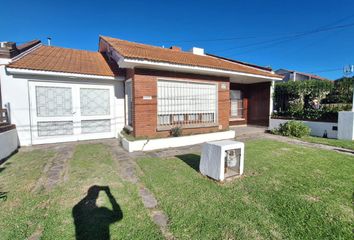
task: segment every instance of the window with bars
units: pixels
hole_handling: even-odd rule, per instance
[[[210,125],[217,123],[217,85],[213,84],[182,81],[159,80],[157,84],[158,90],[157,98],[158,110],[158,127],[185,126]]]

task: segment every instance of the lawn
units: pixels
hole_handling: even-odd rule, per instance
[[[316,143],[333,146],[336,147],[344,148],[354,150],[354,141],[346,140],[342,140],[325,138],[309,136],[308,137],[304,137],[299,140],[301,140],[309,142]]]
[[[306,148],[268,140],[254,140],[246,143],[245,176],[230,183],[220,184],[198,174],[199,154],[190,154],[167,159],[153,158],[140,159],[138,163],[143,173],[141,177],[143,181],[154,193],[157,198],[162,209],[166,212],[170,219],[170,230],[178,239],[352,239],[352,230],[354,218],[352,207],[352,200],[354,176],[354,157],[328,151]]]
[[[36,185],[41,176],[46,163],[55,153],[49,150],[37,150],[29,152],[20,152],[12,157],[0,167],[0,190],[2,197],[0,201],[0,239],[26,239],[36,233],[40,234],[42,239],[90,239],[106,239],[110,235],[111,239],[161,239],[162,237],[157,227],[151,220],[139,197],[137,186],[122,180],[118,174],[119,167],[116,161],[112,160],[109,149],[103,144],[83,144],[76,147],[73,157],[69,161],[68,178],[48,192],[44,190],[34,191]],[[94,208],[95,200],[98,208]],[[90,194],[86,193],[90,188]]]

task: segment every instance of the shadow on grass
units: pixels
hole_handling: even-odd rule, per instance
[[[0,200],[6,201],[7,199],[7,192],[1,192],[0,190]]]
[[[72,215],[74,219],[76,236],[76,239],[81,240],[85,239],[86,240],[95,239],[106,240],[110,239],[110,232],[109,225],[119,221],[123,218],[123,214],[121,209],[119,205],[110,191],[109,186],[100,186],[94,185],[89,188],[86,196],[78,203],[74,207],[72,211]],[[112,206],[112,210],[105,207],[101,207],[97,206],[97,201],[100,191],[105,192],[109,199],[110,203]]]
[[[199,172],[199,170],[200,156],[196,154],[186,154],[182,155],[177,155],[174,157],[178,158],[184,162],[189,166],[195,170],[195,171]]]

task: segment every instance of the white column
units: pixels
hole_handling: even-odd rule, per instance
[[[347,140],[354,140],[354,112],[352,111],[342,111],[338,113],[338,139]]]
[[[273,110],[274,105],[272,104],[274,104],[273,100],[274,88],[275,83],[273,80],[271,83],[270,90],[270,94],[269,109],[269,122],[270,120],[272,115],[274,108]]]

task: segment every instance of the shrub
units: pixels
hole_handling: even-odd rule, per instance
[[[296,121],[289,121],[283,124],[280,124],[279,128],[276,129],[272,131],[272,133],[281,135],[286,136],[290,136],[297,137],[302,138],[300,137],[308,136],[310,133],[311,129],[302,122]]]
[[[170,131],[170,135],[176,137],[181,136],[182,134],[182,128],[177,126],[177,127],[172,128]]]

